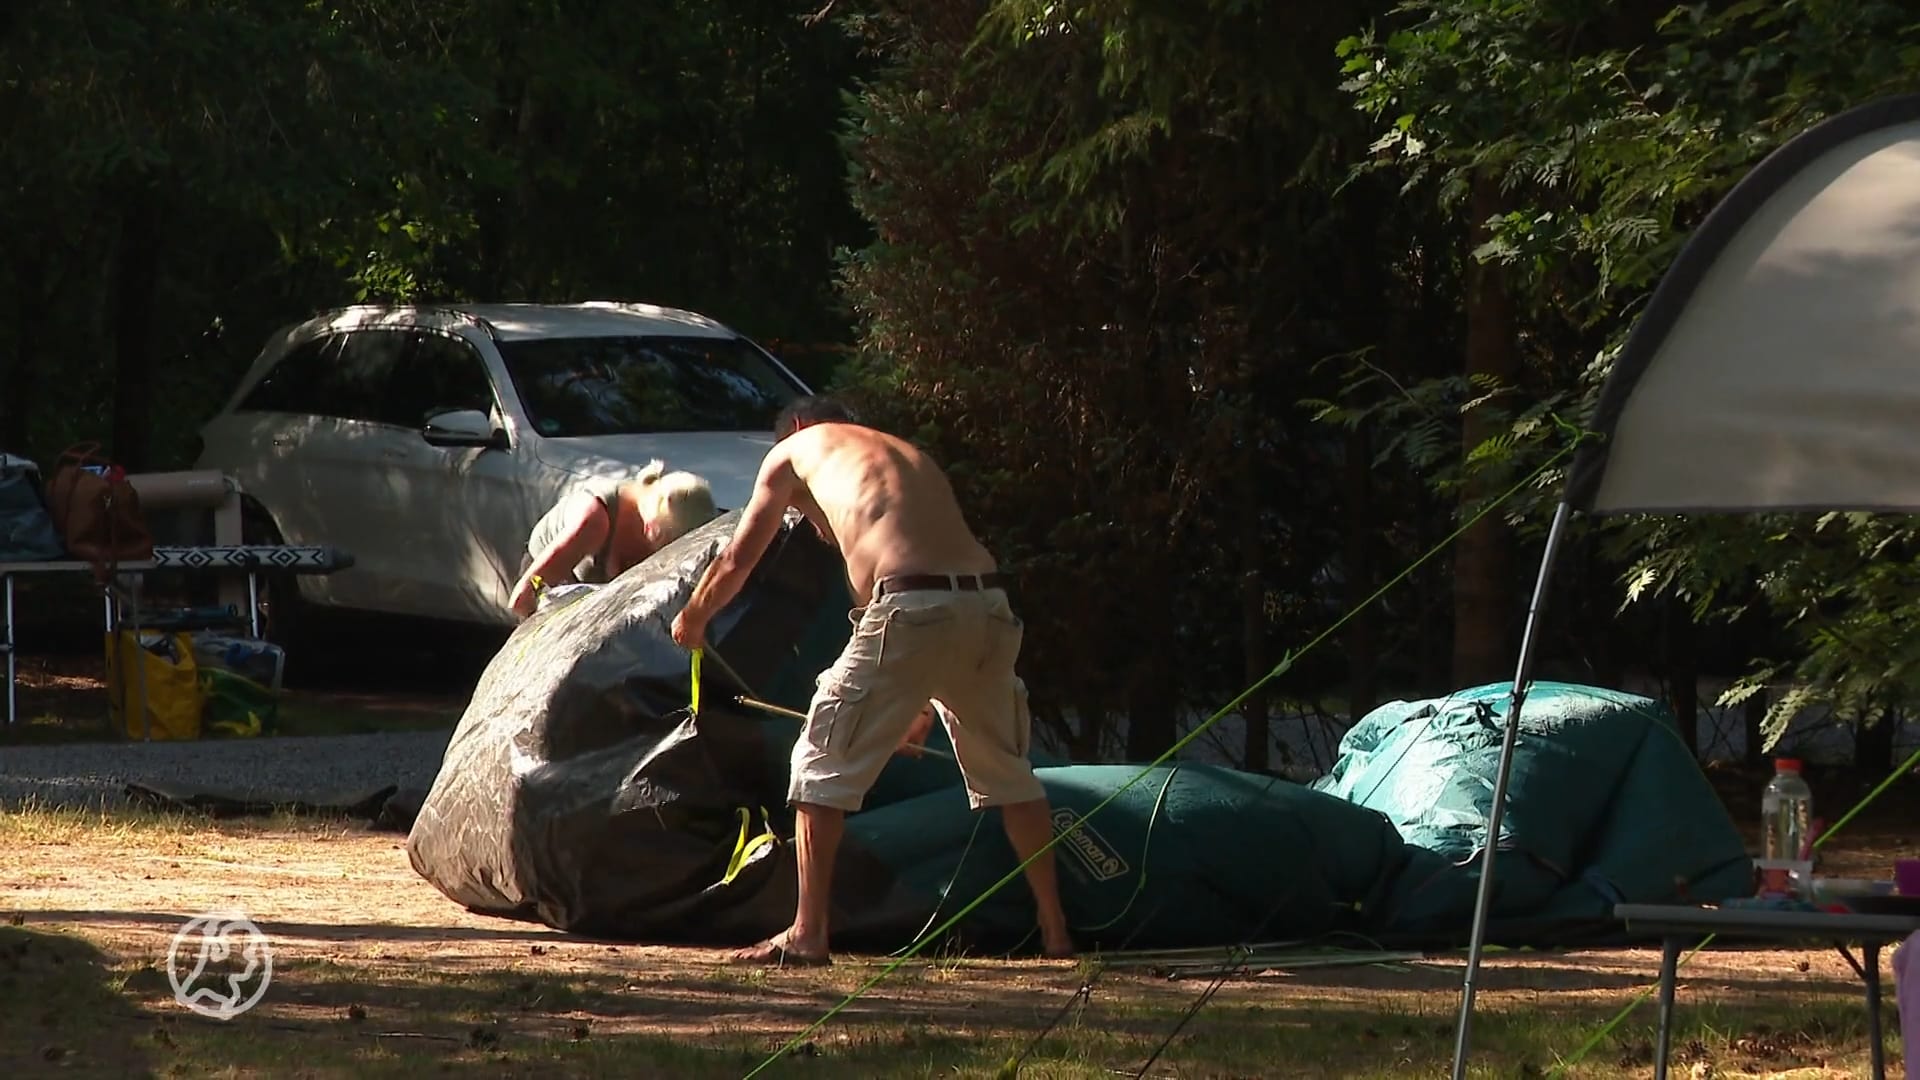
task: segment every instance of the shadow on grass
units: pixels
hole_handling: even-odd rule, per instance
[[[550,944],[561,941],[597,944],[602,943],[527,924],[503,922],[499,929],[450,926],[421,926],[375,923],[316,923],[261,920],[257,924],[270,936],[310,939],[320,941],[380,941],[403,942],[443,941],[521,941]],[[139,925],[176,929],[183,918],[179,912],[166,911],[33,909],[31,916],[34,921],[90,926]],[[628,943],[606,942],[615,946]]]
[[[79,937],[0,925],[0,1076],[34,1076],[56,1070],[95,1075],[144,1075],[150,1070],[156,1047],[152,1034],[158,1023],[155,1016],[122,996],[109,957]]]
[[[87,972],[57,1000],[30,988],[5,1001],[10,1016],[72,1018],[70,1031],[85,1031],[84,1061],[132,1072],[408,1077],[452,1069],[493,1075],[743,1077],[840,1002],[873,969],[768,973],[635,964],[630,969],[434,971],[415,961],[286,960],[259,1008],[225,1023],[204,1020],[174,1006],[163,974],[146,968],[125,979],[125,998],[81,945],[72,970]],[[1021,1058],[1023,1076],[1073,1078],[1130,1075],[1159,1051],[1151,1076],[1414,1078],[1444,1074],[1452,1049],[1454,1000],[1425,992],[1383,992],[1372,999],[1332,1002],[1252,983],[1230,984],[1169,1042],[1198,988],[1131,976],[1107,975],[1081,1003],[1071,970],[945,970],[902,971],[799,1043],[760,1075],[818,1077],[996,1076],[1010,1059]],[[1797,991],[1727,1003],[1682,1003],[1673,1044],[1677,1065],[1710,1062],[1723,1071],[1859,1066],[1866,1055],[1865,1018],[1857,997]],[[1573,1052],[1619,1010],[1626,994],[1603,999],[1543,996],[1486,1004],[1476,1021],[1474,1076],[1540,1076]],[[1654,1012],[1644,1005],[1569,1074],[1580,1077],[1646,1076],[1651,1065]],[[27,1065],[49,1038],[8,1047],[0,1062]],[[34,934],[35,948],[69,944]]]
[[[402,1077],[447,1069],[562,1076],[743,1077],[844,996],[845,989],[804,974],[703,973],[688,970],[423,972],[416,967],[291,960],[278,968],[262,1006],[229,1022],[207,1021],[175,1006],[163,974],[147,967],[124,977],[95,948],[71,936],[0,926],[0,1066],[9,1075],[37,1075],[56,1067],[93,1075],[243,1073]],[[1166,1041],[1194,996],[1189,986],[1109,975],[1081,1005],[1067,971],[992,986],[991,971],[943,981],[934,968],[882,987],[817,1031],[762,1076],[990,1076],[1023,1052],[1026,1076],[1090,1077],[1137,1069]],[[1443,1071],[1451,1046],[1451,1003],[1421,992],[1382,995],[1379,1002],[1327,1003],[1253,984],[1231,985],[1163,1050],[1151,1075],[1416,1077]],[[1674,1043],[1677,1062],[1768,1070],[1856,1061],[1865,1055],[1864,1016],[1855,998],[1802,992],[1735,1004],[1682,1005]],[[1509,1004],[1485,1009],[1476,1025],[1476,1075],[1539,1075],[1577,1047],[1618,1010],[1618,1003],[1540,996],[1522,1009]],[[1651,1058],[1651,1011],[1645,1008],[1600,1043],[1574,1076],[1644,1076]]]

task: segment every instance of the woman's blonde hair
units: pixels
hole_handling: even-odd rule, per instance
[[[683,471],[667,472],[665,462],[653,460],[643,469],[633,483],[643,520],[654,524],[659,533],[658,544],[665,546],[691,530],[714,519],[718,514],[708,482],[698,475]]]

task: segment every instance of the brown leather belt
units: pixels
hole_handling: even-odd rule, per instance
[[[975,591],[1006,587],[1012,579],[1007,575],[998,572],[978,575],[915,574],[895,575],[879,579],[875,585],[875,596],[885,596],[897,592],[930,590],[949,591]]]

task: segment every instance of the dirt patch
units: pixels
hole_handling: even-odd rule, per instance
[[[619,1038],[667,1056],[695,1047],[717,1059],[646,1058],[669,1075],[734,1075],[824,1014],[879,971],[885,959],[844,956],[824,972],[729,969],[715,950],[606,943],[470,912],[447,900],[411,870],[401,836],[321,823],[165,822],[104,828],[17,822],[0,836],[0,913],[19,913],[23,929],[77,934],[124,982],[123,1028],[167,1027],[189,1043],[204,1024],[173,1005],[163,973],[172,936],[187,918],[205,911],[236,910],[253,918],[272,941],[276,978],[249,1030],[263,1038],[276,1031],[377,1047],[411,1069],[427,1059],[476,1063],[538,1045],[563,1075],[612,1066],[582,1044]],[[1108,967],[1085,1002],[1076,999],[1090,968],[1069,962],[969,960],[935,956],[905,964],[808,1040],[815,1049],[892,1076],[894,1067],[856,1055],[912,1048],[924,1076],[926,1055],[1004,1054],[1071,1016],[1076,1053],[1140,1062],[1208,985],[1206,978],[1169,979],[1144,967]],[[1196,1055],[1254,1053],[1260,1039],[1338,1037],[1382,1075],[1427,1075],[1448,1053],[1463,966],[1457,958],[1383,966],[1293,971],[1257,968],[1225,983],[1171,1055],[1193,1066]],[[1858,979],[1835,952],[1746,949],[1702,953],[1682,972],[1680,1062],[1714,1063],[1726,1075],[1854,1068],[1866,1052]],[[1535,1070],[1574,1048],[1655,978],[1658,953],[1644,948],[1569,953],[1502,953],[1490,958],[1479,985],[1486,1045]],[[1653,1008],[1650,1003],[1576,1075],[1646,1075]],[[1262,1075],[1224,1061],[1204,1075]],[[267,1072],[283,1049],[259,1049]],[[1863,866],[1888,855],[1860,850]]]

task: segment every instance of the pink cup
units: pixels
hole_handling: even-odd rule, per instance
[[[1903,859],[1895,861],[1894,878],[1897,892],[1903,896],[1920,897],[1920,859]]]

